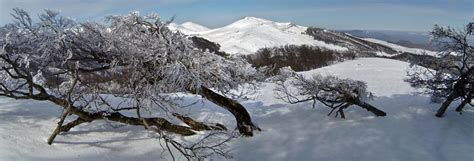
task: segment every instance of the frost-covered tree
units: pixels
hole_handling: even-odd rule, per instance
[[[474,48],[471,43],[474,28],[473,23],[469,23],[462,31],[447,27],[443,27],[436,25],[431,33],[432,37],[433,37],[432,42],[436,44],[441,50],[437,54],[438,59],[418,59],[413,61],[413,64],[423,65],[421,66],[414,66],[412,70],[408,72],[409,79],[407,80],[412,86],[425,89],[424,93],[431,95],[433,99],[431,100],[439,100],[444,101],[436,114],[437,117],[442,117],[451,103],[456,100],[461,100],[461,102],[456,109],[460,113],[467,104],[472,105],[472,100],[474,93],[473,82],[474,84]]]
[[[0,28],[0,96],[18,99],[28,99],[52,102],[64,109],[57,127],[48,140],[49,145],[59,133],[66,132],[78,125],[99,120],[106,120],[123,124],[143,126],[147,129],[156,131],[160,139],[164,140],[167,149],[181,152],[187,158],[201,158],[215,153],[225,155],[225,151],[221,147],[229,140],[221,136],[222,132],[212,132],[201,140],[191,145],[173,140],[174,135],[188,136],[195,135],[197,131],[227,131],[223,124],[202,123],[184,115],[179,104],[179,97],[174,93],[185,93],[196,94],[220,106],[233,114],[237,123],[237,128],[241,135],[252,136],[254,130],[259,130],[244,107],[236,101],[228,98],[225,93],[244,84],[254,84],[260,73],[243,60],[238,58],[226,58],[207,51],[199,50],[192,45],[192,41],[181,34],[170,31],[167,27],[167,22],[163,22],[158,15],[141,16],[136,12],[121,16],[109,16],[106,23],[89,22],[79,23],[61,16],[56,12],[48,10],[39,16],[39,22],[33,22],[28,13],[20,9],[13,9],[15,22]],[[184,122],[187,126],[178,125],[177,121]]]
[[[328,116],[335,112],[336,118],[339,114],[341,118],[345,118],[344,110],[352,105],[356,105],[369,111],[378,116],[385,116],[386,113],[367,103],[366,101],[372,99],[372,94],[367,90],[367,86],[364,82],[348,79],[342,79],[332,76],[324,76],[316,74],[309,78],[295,72],[288,68],[282,68],[280,71],[280,75],[275,78],[277,86],[274,91],[277,91],[277,97],[285,102],[293,104],[305,102],[313,102],[313,109],[318,101],[319,102],[332,109],[328,115]]]

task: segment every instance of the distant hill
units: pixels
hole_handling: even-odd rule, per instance
[[[216,50],[232,55],[247,55],[256,53],[259,49],[268,48],[281,47],[287,45],[306,45],[332,51],[339,53],[354,53],[358,56],[380,56],[389,57],[398,55],[407,52],[407,53],[420,54],[426,53],[433,54],[433,52],[420,49],[425,47],[412,42],[428,42],[424,38],[428,39],[428,35],[421,33],[411,33],[413,39],[405,40],[393,39],[394,35],[403,35],[402,32],[398,32],[385,34],[377,32],[372,32],[360,30],[351,30],[351,32],[342,32],[321,28],[300,26],[289,22],[276,22],[269,20],[253,17],[245,17],[241,19],[221,28],[210,29],[204,26],[191,22],[187,22],[179,25],[173,23],[169,25],[169,29],[188,35],[193,38],[194,43],[199,44],[200,48],[206,48],[207,45],[211,51]],[[372,38],[363,35],[379,36],[379,38]],[[216,43],[213,46],[210,42]],[[203,39],[196,39],[198,37]]]

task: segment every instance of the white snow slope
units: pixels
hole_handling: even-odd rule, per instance
[[[167,26],[172,30],[178,30],[183,33],[186,34],[191,34],[199,32],[202,32],[210,30],[210,29],[204,26],[191,22],[186,22],[179,25],[175,23],[171,23]]]
[[[452,111],[454,106],[449,109],[444,118],[437,118],[433,116],[440,104],[430,103],[428,96],[419,95],[403,80],[409,64],[400,61],[377,58],[363,58],[349,61],[302,73],[307,75],[315,73],[328,74],[365,81],[376,96],[370,103],[388,113],[387,117],[375,117],[363,109],[354,106],[347,109],[347,120],[327,116],[329,109],[319,104],[314,110],[309,103],[291,105],[285,104],[274,98],[273,84],[265,83],[254,100],[241,101],[251,114],[254,121],[264,130],[249,138],[239,138],[232,143],[234,160],[251,161],[262,161],[266,160],[277,161],[304,161],[313,160],[336,161],[474,161],[474,109],[470,107],[461,115]],[[139,127],[111,125],[103,121],[99,121],[79,126],[67,133],[58,136],[54,145],[48,146],[45,141],[54,128],[59,113],[58,107],[46,102],[24,101],[0,98],[0,161],[60,161],[64,160],[79,161],[129,161],[170,160],[166,152],[162,156],[157,140],[148,137],[149,133]],[[235,127],[231,114],[206,101],[202,101],[190,107],[190,111],[195,111],[190,117],[211,122],[223,122],[229,127]],[[187,96],[184,103],[189,103],[199,98]]]
[[[371,42],[380,44],[391,48],[399,52],[407,52],[415,54],[424,54],[434,56],[436,56],[437,52],[423,49],[416,48],[412,48],[406,47],[388,42],[382,40],[370,38],[361,38],[364,40]],[[395,56],[393,55],[392,55],[384,53],[378,53],[382,56]]]
[[[185,24],[178,26],[175,24],[170,25],[171,30],[178,30],[187,35],[199,36],[220,44],[221,46],[221,50],[231,54],[251,54],[262,48],[280,46],[291,44],[298,45],[302,45],[304,44],[318,46],[329,49],[345,51],[347,48],[315,40],[310,36],[302,33],[306,31],[307,27],[300,26],[289,23],[273,22],[273,21],[252,17],[246,17],[244,18],[224,27],[208,30],[197,31],[188,29]]]

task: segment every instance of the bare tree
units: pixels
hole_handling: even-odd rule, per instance
[[[351,52],[344,52],[327,49],[315,46],[305,45],[284,45],[286,46],[266,48],[259,49],[256,53],[249,55],[245,56],[248,61],[253,65],[257,67],[272,66],[274,70],[268,71],[274,74],[278,73],[278,69],[283,67],[290,66],[293,70],[298,71],[304,71],[318,68],[346,60],[350,59],[354,59],[355,54]]]
[[[364,82],[347,79],[342,79],[332,76],[313,75],[311,78],[307,78],[300,74],[298,74],[288,68],[284,68],[280,70],[280,75],[276,77],[277,89],[278,98],[286,102],[293,104],[305,102],[313,102],[313,108],[315,107],[317,102],[319,102],[332,109],[328,115],[328,116],[335,112],[336,117],[340,115],[341,118],[345,118],[344,110],[352,105],[356,105],[365,109],[377,116],[386,116],[386,113],[367,103],[366,100],[371,99],[372,95],[367,89],[366,85]]]
[[[432,96],[433,100],[444,100],[441,106],[438,110],[436,114],[437,117],[442,117],[451,103],[456,100],[461,100],[461,102],[456,109],[460,113],[467,104],[472,105],[472,100],[474,93],[473,85],[474,79],[473,68],[474,70],[474,49],[471,43],[469,42],[472,38],[474,27],[471,22],[462,31],[447,27],[443,27],[436,25],[431,33],[434,42],[441,49],[437,56],[438,58],[434,60],[430,60],[420,59],[414,60],[412,64],[418,64],[423,66],[414,66],[412,70],[408,72],[409,79],[407,80],[412,86],[425,89],[424,93]]]
[[[28,99],[52,102],[64,109],[57,126],[48,140],[48,144],[52,144],[57,135],[83,123],[88,123],[98,120],[106,120],[124,124],[142,126],[147,129],[155,131],[169,151],[178,151],[187,158],[202,158],[212,154],[228,155],[222,146],[234,135],[221,136],[228,130],[224,125],[217,123],[206,123],[197,121],[187,116],[179,110],[179,97],[173,94],[179,92],[197,94],[220,106],[233,114],[237,123],[237,128],[242,136],[252,136],[254,130],[259,130],[244,107],[236,101],[225,96],[225,92],[238,87],[243,84],[256,84],[255,80],[259,79],[259,72],[243,60],[238,58],[227,58],[195,48],[190,40],[181,34],[170,31],[167,27],[167,22],[162,22],[158,15],[141,16],[136,12],[121,16],[109,16],[106,23],[87,22],[77,23],[70,19],[59,16],[57,12],[48,10],[39,16],[39,22],[33,23],[28,13],[20,9],[13,9],[15,22],[0,28],[0,96],[18,99]],[[202,140],[190,145],[173,140],[174,135],[190,136],[195,135],[197,131],[208,131],[209,135]],[[177,125],[175,121],[181,121],[188,126]],[[66,122],[71,117],[72,121]]]

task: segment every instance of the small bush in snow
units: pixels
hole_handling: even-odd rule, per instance
[[[308,78],[300,74],[298,74],[288,68],[284,68],[280,70],[280,75],[276,77],[278,87],[275,89],[278,93],[278,98],[286,102],[293,104],[305,102],[313,102],[313,107],[315,107],[317,101],[332,109],[328,115],[331,115],[335,111],[336,118],[339,114],[343,118],[345,118],[344,109],[345,109],[352,105],[357,105],[373,113],[378,116],[386,116],[385,112],[384,112],[365,102],[372,98],[372,94],[367,90],[367,86],[364,82],[348,79],[342,79],[332,76],[313,75],[312,77]]]

